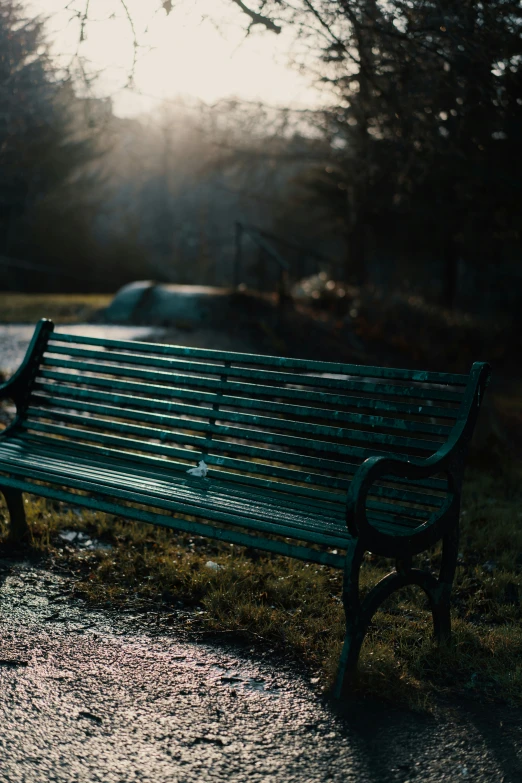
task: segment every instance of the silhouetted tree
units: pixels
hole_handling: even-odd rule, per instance
[[[73,224],[77,252],[88,232],[87,223],[95,203],[94,192],[95,176],[92,164],[98,153],[93,142],[93,133],[78,116],[78,102],[71,85],[51,67],[43,32],[43,21],[26,19],[22,7],[13,0],[0,0],[0,254],[30,259],[36,264],[63,263],[71,267],[63,271],[82,275],[78,257],[59,258],[59,247],[53,240],[65,231],[71,232]]]
[[[301,36],[309,35],[308,63],[337,98],[335,107],[324,115],[322,128],[332,148],[330,165],[315,172],[318,198],[328,198],[337,217],[343,216],[348,249],[348,269],[361,283],[365,280],[367,233],[386,230],[392,222],[399,233],[414,235],[437,252],[441,260],[442,299],[451,308],[455,303],[459,257],[483,271],[499,262],[508,245],[516,245],[520,254],[522,204],[520,147],[522,136],[522,6],[510,0],[492,0],[488,4],[469,0],[303,0],[297,4],[262,3],[264,14],[284,15],[295,24]]]

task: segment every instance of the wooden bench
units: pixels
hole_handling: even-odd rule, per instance
[[[11,516],[11,537],[21,539],[27,532],[22,496],[26,492],[206,537],[343,569],[346,635],[337,678],[336,696],[348,685],[355,670],[361,644],[375,610],[392,591],[412,583],[424,589],[431,603],[436,637],[445,641],[450,635],[450,595],[456,564],[460,496],[466,453],[489,376],[489,365],[477,362],[467,375],[329,363],[54,333],[51,321],[39,322],[22,366],[0,389],[0,396],[13,399],[17,408],[17,419],[0,434],[0,483]],[[359,570],[366,550],[395,560],[395,569],[360,601]],[[438,577],[412,566],[412,557],[443,539],[442,565]],[[199,479],[186,472],[204,459],[209,473]]]

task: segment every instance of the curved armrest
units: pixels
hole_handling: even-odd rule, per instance
[[[425,459],[412,457],[406,458],[392,455],[368,458],[364,461],[355,474],[348,491],[347,504],[347,524],[350,534],[356,537],[375,538],[375,531],[367,519],[366,512],[367,497],[373,483],[384,476],[416,480],[428,478],[440,473],[446,473],[449,481],[448,489],[450,497],[431,517],[426,523],[430,526],[443,518],[459,499],[466,454],[473,431],[484,392],[490,377],[490,366],[485,363],[475,363],[472,368],[456,422],[448,439],[433,455]]]
[[[41,319],[37,324],[31,341],[27,349],[26,354],[18,370],[5,382],[0,385],[0,399],[8,397],[14,400],[15,404],[19,407],[31,382],[33,372],[38,368],[42,355],[45,350],[49,336],[54,328],[53,322],[47,319]]]
[[[394,457],[371,457],[365,460],[356,473],[348,490],[347,507],[347,525],[351,535],[365,537],[373,529],[366,516],[366,507],[367,497],[374,482],[385,476],[389,478],[395,477],[415,480],[430,477],[442,472],[447,472],[451,482],[450,491],[459,489],[460,485],[459,477],[451,469],[449,462],[449,454],[440,451],[426,460],[410,459]],[[443,449],[447,452],[447,443]]]

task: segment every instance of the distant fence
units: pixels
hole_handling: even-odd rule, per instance
[[[233,280],[235,288],[245,281],[241,279],[244,274],[243,243],[244,236],[248,236],[260,250],[260,257],[258,287],[263,288],[262,276],[265,258],[277,268],[277,289],[280,300],[288,296],[290,292],[290,287],[297,277],[302,276],[305,268],[305,260],[311,259],[317,262],[317,266],[331,263],[329,259],[321,253],[297,242],[291,241],[247,223],[235,221],[235,252]],[[299,252],[301,261],[297,270],[292,268],[292,266],[277,246],[285,247]]]

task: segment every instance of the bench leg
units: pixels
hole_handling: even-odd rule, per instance
[[[442,561],[437,586],[430,597],[434,623],[434,636],[439,644],[448,644],[451,637],[451,625],[450,602],[451,592],[457,564],[459,535],[458,526],[456,525],[443,537]]]
[[[10,526],[8,538],[9,542],[17,544],[25,542],[29,539],[29,529],[27,524],[22,491],[5,487],[0,489],[4,496],[9,513],[10,519]]]
[[[359,573],[365,550],[357,541],[347,551],[344,573],[343,597],[346,625],[346,631],[333,693],[334,698],[338,699],[349,694],[352,688],[361,647],[366,631],[361,613],[361,607],[359,595]]]
[[[395,591],[408,585],[416,585],[422,588],[429,599],[434,625],[434,635],[439,644],[445,644],[449,642],[451,634],[450,597],[458,556],[458,529],[456,525],[443,539],[443,552],[440,572],[438,580],[432,573],[411,567],[411,558],[398,560],[396,570],[386,576],[373,587],[361,602],[359,596],[359,571],[365,551],[357,544],[348,552],[345,569],[343,599],[346,618],[346,634],[340,661],[336,683],[334,689],[334,697],[338,699],[349,694],[352,687],[362,644],[369,626],[375,613],[383,602]]]

